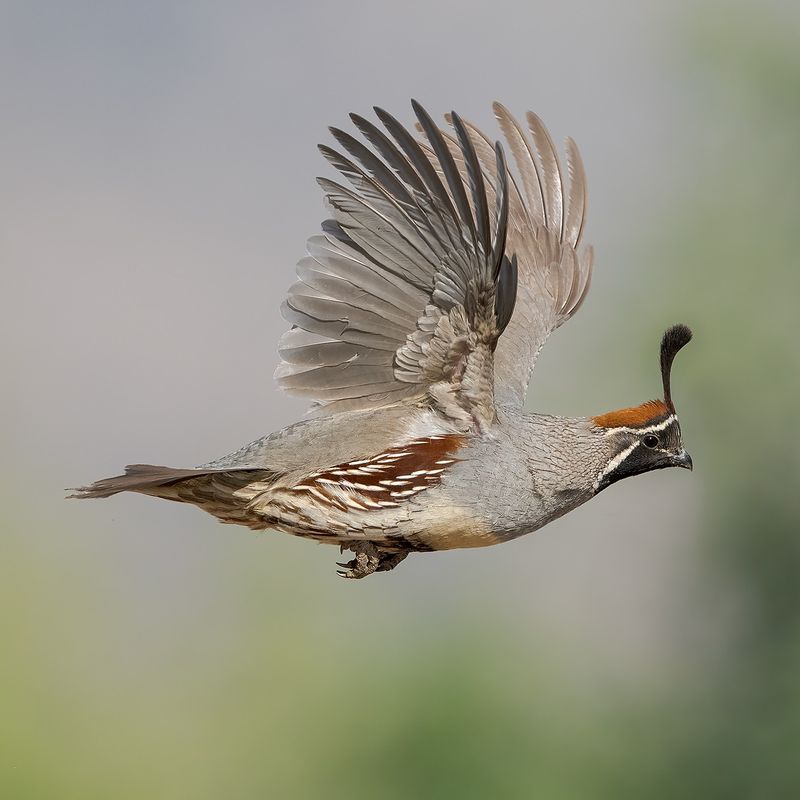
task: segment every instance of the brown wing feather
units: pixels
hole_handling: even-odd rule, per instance
[[[398,506],[405,500],[439,483],[446,469],[458,460],[454,454],[467,442],[464,436],[454,434],[420,438],[388,449],[371,457],[343,463],[304,476],[301,482],[287,489],[297,500],[314,502],[344,510],[366,511]]]

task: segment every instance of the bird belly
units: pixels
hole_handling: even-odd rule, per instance
[[[352,493],[347,500],[334,504],[326,494],[305,492],[300,496],[295,487],[284,487],[272,482],[254,482],[239,489],[235,494],[236,499],[248,512],[248,518],[258,518],[262,529],[272,528],[280,531],[334,545],[355,541],[370,541],[388,550],[421,551],[486,546],[502,541],[502,537],[495,536],[490,527],[469,509],[454,502],[440,486],[432,486],[412,496],[400,498],[389,507],[357,507],[365,502],[363,494]]]

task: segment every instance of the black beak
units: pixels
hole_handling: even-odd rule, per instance
[[[691,456],[685,451],[680,451],[682,452],[672,457],[672,464],[673,466],[685,468],[691,471],[693,470],[693,464]]]

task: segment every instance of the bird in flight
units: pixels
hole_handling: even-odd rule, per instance
[[[664,398],[592,417],[564,417],[525,412],[525,395],[537,357],[548,336],[578,311],[590,287],[593,249],[581,246],[586,206],[586,180],[578,149],[570,138],[566,144],[566,174],[548,132],[538,116],[528,111],[523,125],[499,102],[492,106],[506,144],[495,142],[453,111],[438,125],[418,103],[411,101],[418,124],[412,132],[385,111],[375,107],[376,122],[352,113],[351,119],[359,136],[331,127],[337,147],[320,145],[321,153],[342,176],[342,182],[318,178],[331,216],[310,239],[281,312],[291,327],[280,340],[276,379],[282,389],[313,401],[307,418],[194,469],[132,464],[121,474],[73,491],[73,498],[104,498],[125,490],[195,505],[227,523],[286,532],[352,551],[353,559],[339,565],[342,577],[359,578],[396,567],[410,553],[492,545],[529,533],[564,515],[622,478],[672,466],[691,469],[671,395],[670,374],[674,356],[692,337],[686,325],[671,326],[663,336],[659,354]]]

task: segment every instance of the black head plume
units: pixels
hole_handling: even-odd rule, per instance
[[[664,333],[661,343],[660,360],[665,404],[674,412],[674,405],[671,398],[670,377],[672,364],[676,354],[682,348],[692,339],[692,331],[685,325],[679,324],[671,327]]]

